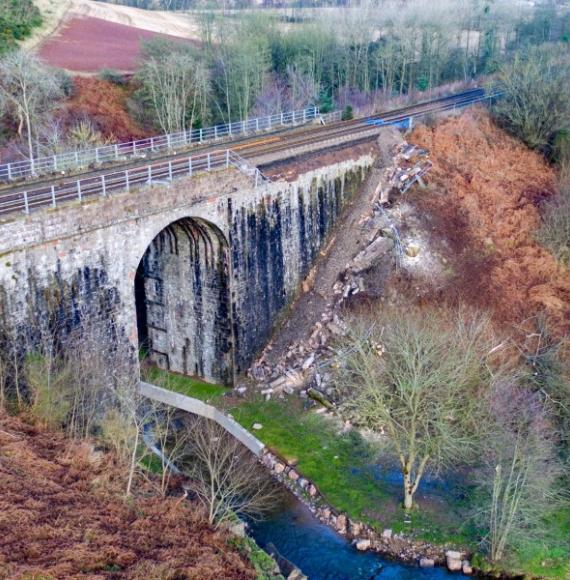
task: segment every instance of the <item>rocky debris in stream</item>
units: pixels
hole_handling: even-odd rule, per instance
[[[417,564],[426,567],[437,565],[444,565],[446,561],[446,553],[443,549],[426,542],[407,537],[403,533],[393,534],[391,529],[386,529],[380,533],[364,523],[352,520],[345,514],[338,512],[326,502],[314,484],[304,477],[295,469],[276,456],[272,452],[266,451],[260,460],[275,478],[288,488],[298,499],[304,503],[315,517],[320,521],[344,536],[360,551],[372,551],[393,557],[405,562]],[[463,554],[457,552],[460,556],[459,563],[462,569],[464,563],[470,563],[462,558]]]

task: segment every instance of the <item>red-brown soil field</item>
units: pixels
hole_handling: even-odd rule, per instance
[[[130,72],[135,71],[140,55],[140,44],[142,40],[158,37],[166,38],[179,42],[191,42],[179,37],[165,35],[92,17],[77,17],[69,20],[56,34],[45,41],[39,49],[39,56],[50,65],[78,72],[96,72],[104,68],[114,69],[119,71]]]

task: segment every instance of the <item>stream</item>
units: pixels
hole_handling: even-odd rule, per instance
[[[462,574],[449,572],[443,567],[427,568],[423,569],[417,566],[402,563],[375,553],[358,551],[348,540],[326,525],[320,522],[301,501],[284,488],[282,500],[278,502],[279,508],[259,522],[249,522],[249,533],[263,549],[270,553],[277,551],[278,555],[295,565],[311,580],[388,580],[431,579],[436,580],[466,577]],[[161,458],[162,452],[157,445],[151,425],[147,425],[143,433],[143,439],[150,450]],[[172,469],[179,472],[175,466],[171,465]]]
[[[315,518],[306,506],[288,492],[280,510],[261,522],[249,524],[250,533],[261,547],[268,551],[274,546],[280,555],[296,565],[311,580],[349,580],[428,579],[461,578],[463,574],[453,574],[440,567],[424,569],[390,560],[372,552],[359,552],[343,537]]]

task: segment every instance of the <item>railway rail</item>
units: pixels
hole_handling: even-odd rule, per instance
[[[25,183],[0,191],[0,217],[15,213],[27,214],[42,207],[56,207],[61,203],[74,200],[79,202],[95,196],[106,196],[115,191],[127,191],[140,186],[167,183],[180,176],[192,176],[200,173],[223,169],[234,168],[251,176],[257,185],[266,180],[262,173],[247,161],[263,155],[282,152],[286,156],[293,157],[299,148],[326,142],[333,142],[349,137],[359,140],[364,134],[372,136],[380,129],[374,125],[398,124],[407,121],[410,126],[413,119],[430,114],[454,110],[497,97],[497,92],[486,93],[484,89],[478,88],[391,111],[348,121],[337,121],[334,116],[323,116],[323,126],[293,131],[285,131],[262,138],[242,139],[233,143],[231,149],[221,150],[211,146],[202,148],[190,157],[173,154],[143,164],[138,160],[112,170],[103,169],[87,172],[73,179],[61,180],[55,176],[33,183]]]

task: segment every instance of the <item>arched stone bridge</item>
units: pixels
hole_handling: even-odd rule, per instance
[[[238,372],[244,371],[268,339],[276,319],[295,294],[346,200],[357,190],[373,160],[369,154],[355,160],[333,164],[299,176],[294,182],[274,182],[255,189],[251,179],[234,170],[221,171],[135,191],[44,210],[27,216],[18,216],[0,223],[0,321],[4,334],[34,343],[92,325],[106,326],[113,337],[135,349],[142,344],[155,364],[175,371],[231,384]]]

